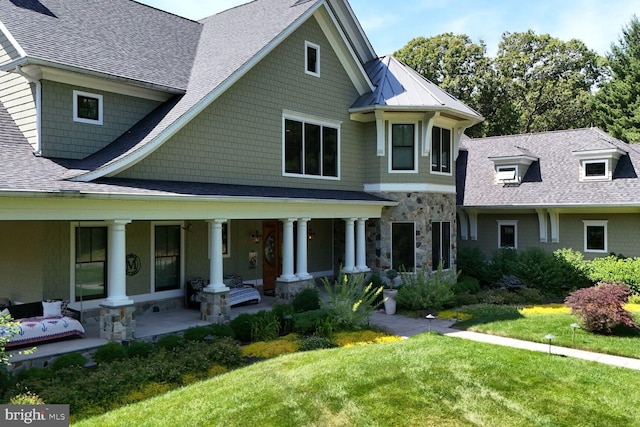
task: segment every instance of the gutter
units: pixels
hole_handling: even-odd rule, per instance
[[[34,151],[34,155],[41,156],[42,152],[41,138],[42,106],[42,85],[40,80],[26,73],[22,70],[21,65],[16,65],[14,71],[16,73],[25,78],[30,83],[34,83],[36,90],[35,102],[36,106],[36,147]]]

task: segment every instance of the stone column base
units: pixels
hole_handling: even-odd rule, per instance
[[[291,301],[298,293],[307,288],[316,288],[315,280],[311,277],[310,279],[288,282],[276,280],[275,293],[276,301],[280,303],[285,303]]]
[[[216,324],[219,323],[225,323],[230,321],[230,294],[227,287],[227,290],[219,292],[210,292],[205,289],[200,294],[202,299],[201,306],[201,319],[207,322]]]
[[[129,341],[133,341],[135,338],[136,323],[135,318],[135,305],[130,305],[115,307],[100,305],[100,338],[118,342]]]

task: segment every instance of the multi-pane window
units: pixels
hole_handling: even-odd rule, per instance
[[[78,227],[75,231],[75,297],[76,301],[101,298],[107,297],[107,227]]]
[[[451,146],[451,130],[434,126],[432,129],[431,163],[431,171],[437,173],[451,174],[452,153]]]
[[[319,46],[309,42],[305,42],[305,73],[318,77],[320,76],[320,48]]]
[[[451,222],[432,222],[432,267],[435,271],[441,265],[444,270],[450,268],[451,256]]]
[[[155,290],[160,291],[180,288],[180,280],[181,262],[180,258],[181,248],[181,230],[180,225],[157,225],[155,228],[155,247],[154,251],[155,265]]]
[[[394,222],[392,225],[392,268],[398,271],[413,271],[415,267],[415,223],[411,222]]]
[[[607,241],[607,221],[602,221],[584,220],[584,252],[595,252],[606,253],[608,248]]]
[[[415,171],[416,169],[415,159],[416,147],[415,142],[416,128],[415,124],[394,124],[391,125],[391,170],[396,171]]]
[[[506,248],[517,249],[517,221],[498,221],[498,248]]]
[[[585,178],[602,178],[606,177],[607,173],[607,161],[584,161],[584,168]]]
[[[73,117],[74,121],[84,123],[101,125],[103,121],[103,106],[102,95],[95,94],[78,91],[73,91]]]
[[[285,119],[284,152],[284,173],[289,174],[298,174],[303,175],[334,178],[338,177],[338,169],[339,130],[335,127],[319,123],[307,122],[291,119]]]

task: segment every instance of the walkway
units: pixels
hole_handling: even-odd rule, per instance
[[[430,322],[421,318],[412,318],[400,315],[387,315],[382,311],[378,311],[371,316],[370,323],[398,335],[407,337],[426,332],[431,331],[447,336],[516,348],[548,353],[550,348],[552,354],[587,360],[629,369],[640,370],[640,359],[635,359],[580,350],[538,343],[455,329],[451,327],[456,321],[434,319]]]

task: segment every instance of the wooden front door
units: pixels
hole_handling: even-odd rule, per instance
[[[282,256],[281,252],[282,242],[282,223],[279,221],[263,221],[263,228],[263,288],[265,292],[274,292],[276,279],[282,274]]]

